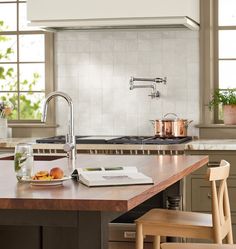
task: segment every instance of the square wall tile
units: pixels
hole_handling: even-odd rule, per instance
[[[57,90],[66,92],[73,97],[75,108],[75,128],[76,134],[113,135],[153,135],[153,128],[149,121],[151,119],[159,119],[169,112],[174,112],[182,118],[194,120],[193,124],[197,124],[199,120],[199,33],[185,30],[169,30],[147,29],[137,30],[104,30],[90,31],[58,32],[55,37],[55,58],[57,86]],[[148,95],[152,92],[151,87],[129,90],[129,81],[131,76],[148,78],[167,77],[167,85],[157,84],[156,87],[162,96],[158,99],[151,99]],[[57,102],[57,121],[59,125],[57,132],[62,133],[66,132],[65,121],[66,104]],[[189,135],[197,135],[199,130],[192,125],[189,129]],[[146,86],[151,85],[153,82],[134,82]]]

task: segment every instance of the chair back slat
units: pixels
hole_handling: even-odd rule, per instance
[[[216,167],[208,168],[208,172],[207,173],[209,182],[210,181],[215,181],[222,180],[228,178],[229,175],[230,165],[227,161],[223,160],[222,159],[219,167]]]
[[[220,224],[223,225],[225,221],[225,215],[226,211],[224,207],[224,201],[226,197],[225,194],[226,196],[225,189],[226,185],[226,181],[225,179],[221,181],[220,184],[218,191],[218,202],[219,210]]]
[[[219,167],[217,167],[209,168],[207,174],[208,178],[211,183],[212,197],[212,217],[213,225],[215,228],[215,235],[216,237],[220,237],[221,226],[222,227],[227,223],[231,225],[231,217],[229,201],[227,185],[226,180],[227,179],[229,175],[230,165],[227,161],[223,160],[222,159]],[[216,182],[220,182],[217,186]]]

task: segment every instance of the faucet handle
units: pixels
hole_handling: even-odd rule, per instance
[[[158,91],[154,91],[156,92],[152,92],[152,93],[147,96],[150,96],[152,98],[159,98],[160,96],[160,92]]]
[[[75,146],[73,143],[65,143],[63,147],[63,148],[65,152],[69,152],[72,151],[73,148],[74,150]]]

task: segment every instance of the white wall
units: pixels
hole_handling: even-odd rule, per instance
[[[142,30],[110,31],[86,31],[60,32],[56,34],[55,50],[56,54],[56,74],[57,90],[64,91],[72,97],[75,107],[75,134],[80,135],[153,135],[153,128],[149,121],[151,119],[159,119],[169,112],[174,112],[181,118],[194,120],[189,129],[189,135],[198,135],[198,129],[193,126],[199,122],[199,32],[184,30]],[[129,82],[130,76],[141,77],[167,77],[167,85],[157,85],[162,96],[158,99],[152,99],[148,96],[152,89],[139,89],[129,90]],[[57,108],[57,122],[60,126],[57,131],[58,134],[65,134],[67,127],[67,107],[63,100],[59,100]]]

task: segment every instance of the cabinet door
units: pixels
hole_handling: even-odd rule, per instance
[[[198,170],[192,173],[192,175],[205,175],[208,167],[214,167],[219,165],[221,160],[223,159],[229,162],[231,166],[230,169],[230,177],[232,176],[236,176],[236,152],[235,155],[231,154],[208,154],[209,156],[209,163],[207,166],[203,167],[202,167]],[[207,155],[207,152],[205,152],[204,155]]]
[[[68,20],[104,19],[131,18],[154,17],[174,17],[187,16],[199,23],[199,0],[159,0],[151,0],[147,1],[141,0],[137,1],[137,0],[97,0],[60,0],[62,1],[54,0],[27,0],[28,18],[30,21],[55,20],[53,21]]]
[[[211,189],[209,181],[205,180],[201,178],[192,178],[191,181],[192,181],[191,196],[192,196],[191,201],[192,211],[201,212],[211,212]],[[231,212],[236,212],[236,202],[234,201],[236,194],[236,179],[228,179],[227,183],[228,187],[229,196]]]
[[[0,248],[5,249],[18,249],[22,248],[27,249],[40,249],[41,247],[40,227],[32,226],[23,226],[25,227],[19,226],[0,226]]]

